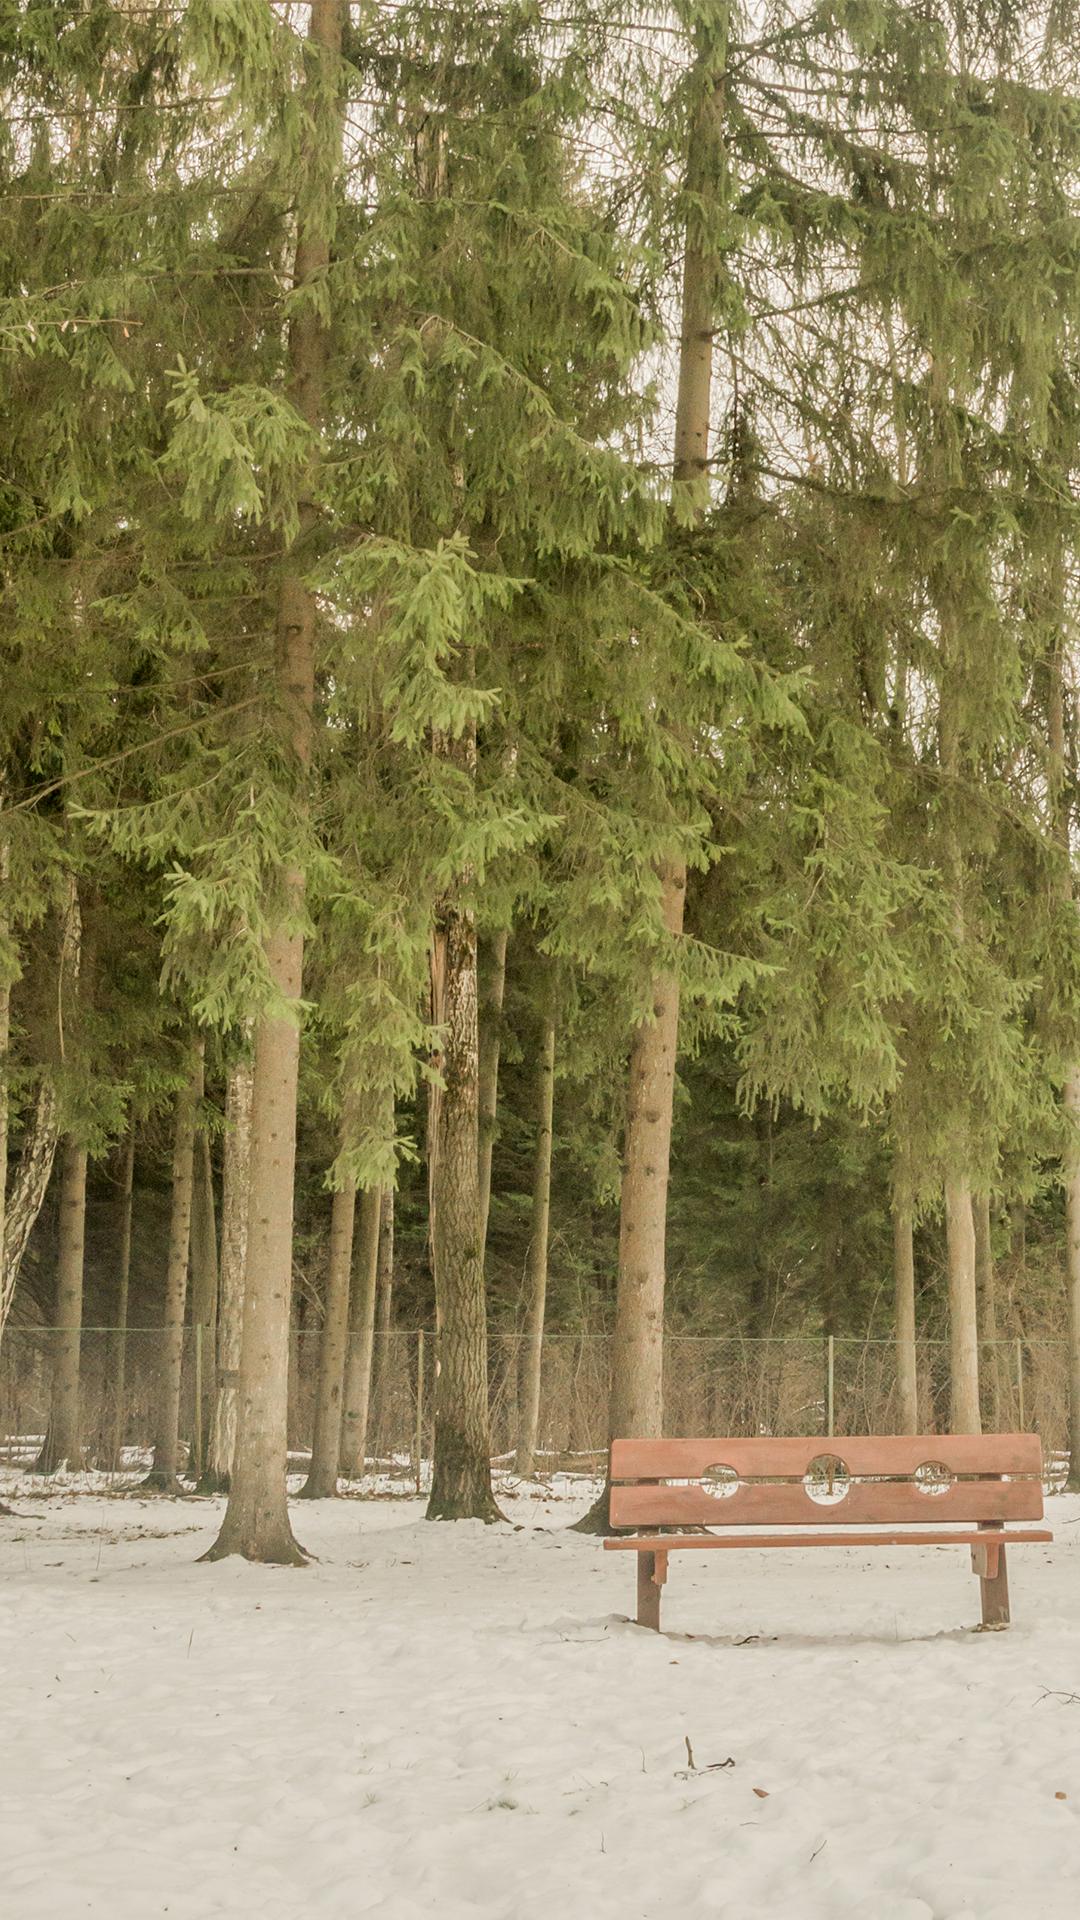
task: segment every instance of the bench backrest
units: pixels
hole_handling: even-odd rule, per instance
[[[689,1525],[732,1526],[882,1523],[917,1524],[1038,1519],[1043,1515],[1042,1448],[1037,1434],[1011,1434],[946,1436],[731,1438],[615,1440],[611,1447],[611,1526],[619,1528]]]

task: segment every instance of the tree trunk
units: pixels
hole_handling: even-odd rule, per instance
[[[255,1561],[300,1565],[305,1557],[293,1537],[288,1511],[286,1477],[294,1185],[305,874],[294,865],[281,876],[287,908],[265,940],[266,969],[284,1011],[259,1017],[255,1039],[250,1205],[243,1324],[238,1428],[225,1519],[208,1559],[236,1553]],[[308,23],[309,82],[300,108],[306,129],[298,172],[310,195],[298,225],[293,279],[298,289],[323,280],[329,263],[333,221],[333,181],[340,164],[343,102],[338,76],[346,0],[312,0]],[[280,720],[296,784],[295,804],[304,807],[312,746],[317,602],[303,575],[286,564],[279,584],[276,646],[274,724]],[[317,432],[323,411],[328,339],[324,307],[310,298],[299,305],[289,324],[290,399],[301,417]],[[311,471],[298,499],[297,540],[302,544],[318,518]]]
[[[381,1194],[376,1286],[375,1341],[373,1355],[372,1428],[375,1445],[379,1445],[385,1437],[391,1379],[391,1331],[393,1300],[394,1260],[394,1188],[388,1187]]]
[[[1080,1150],[1073,1149],[1065,1170],[1068,1365],[1069,1394],[1067,1446],[1069,1460],[1068,1486],[1074,1490],[1080,1490]],[[1066,1080],[1064,1095],[1068,1113],[1080,1135],[1080,1070],[1074,1069]]]
[[[191,1235],[192,1328],[197,1330],[201,1348],[201,1381],[196,1381],[196,1391],[202,1390],[196,1427],[197,1446],[192,1459],[192,1470],[202,1486],[216,1401],[215,1380],[215,1336],[219,1282],[217,1229],[209,1135],[203,1127],[196,1135]]]
[[[1059,538],[1054,545],[1049,570],[1048,597],[1055,622],[1053,641],[1047,665],[1047,779],[1052,827],[1062,850],[1062,893],[1066,902],[1071,898],[1076,912],[1073,852],[1071,843],[1072,791],[1068,778],[1065,717],[1065,684],[1066,582],[1062,546]],[[1066,1152],[1063,1166],[1066,1236],[1066,1319],[1068,1354],[1068,1412],[1067,1417],[1068,1487],[1080,1491],[1080,1067],[1074,1065],[1066,1076],[1062,1096],[1067,1119],[1078,1132]],[[1023,1255],[1023,1227],[1018,1251]]]
[[[200,1042],[188,1083],[176,1098],[172,1166],[171,1208],[159,1375],[155,1413],[155,1442],[152,1469],[142,1484],[143,1489],[175,1496],[183,1491],[179,1482],[179,1423],[184,1347],[184,1333],[193,1197],[196,1117],[202,1090],[202,1046]]]
[[[481,1247],[485,1252],[490,1204],[493,1147],[496,1129],[499,1062],[500,1058],[508,933],[504,928],[493,935],[483,956],[486,963],[480,967],[481,1009],[479,1025],[479,1074],[478,1097],[479,1125],[479,1192]]]
[[[308,1476],[300,1496],[310,1499],[336,1496],[342,1443],[342,1412],[349,1319],[350,1285],[356,1190],[352,1184],[333,1193],[324,1316],[320,1342],[312,1452]]]
[[[525,1279],[526,1319],[519,1379],[519,1427],[514,1470],[521,1479],[534,1477],[538,1430],[548,1263],[555,1057],[555,1021],[549,983],[545,1003],[537,1066],[536,1109],[531,1220]]]
[[[133,1120],[129,1125],[122,1161],[118,1213],[117,1285],[111,1375],[113,1410],[113,1433],[109,1449],[109,1465],[114,1472],[121,1468],[126,1418],[126,1374],[132,1229],[133,1191],[136,1132]]]
[[[48,1065],[43,1070],[32,1119],[25,1126],[16,1177],[5,1197],[0,1288],[0,1337],[6,1324],[26,1247],[41,1210],[52,1171],[59,1134],[57,1097],[52,1071]],[[81,960],[82,924],[76,880],[71,875],[61,924],[57,969],[56,1003],[59,1010],[57,1052],[63,1054],[63,1011],[66,991],[77,987]]]
[[[679,1017],[678,975],[664,970],[652,978],[653,1016],[633,1036],[629,1065],[626,1131],[620,1201],[619,1261],[609,1435],[657,1437],[662,1431],[666,1211]],[[691,80],[697,95],[689,129],[686,172],[688,207],[684,252],[672,482],[672,514],[683,522],[699,523],[707,506],[715,318],[720,264],[716,248],[716,216],[728,191],[724,117],[729,9],[723,7],[694,22],[695,52]],[[672,935],[682,934],[686,884],[686,863],[673,857],[659,865],[662,923]],[[608,1532],[611,1488],[607,1487],[577,1528],[585,1532]]]
[[[638,1029],[631,1049],[624,1162],[620,1204],[619,1274],[614,1349],[614,1377],[611,1436],[659,1436],[664,1428],[662,1399],[666,1214],[678,1034],[679,988],[675,973],[662,973],[653,982],[653,1020]],[[686,868],[673,862],[662,871],[664,926],[674,936],[682,931]]]
[[[217,1386],[208,1467],[198,1488],[202,1492],[228,1491],[236,1434],[250,1184],[253,1066],[246,1057],[232,1062],[227,1075],[222,1188],[222,1219],[217,1338]]]
[[[950,1376],[950,1430],[954,1433],[981,1433],[979,1381],[975,1241],[971,1188],[967,1182],[956,1178],[945,1183],[948,1278]]]
[[[988,1194],[978,1194],[973,1197],[973,1222],[974,1230],[979,1342],[984,1350],[982,1370],[988,1382],[991,1408],[991,1430],[1000,1431],[1000,1382],[996,1277],[992,1243],[990,1198]]]
[[[6,836],[0,834],[0,1288],[6,1300],[4,1264],[8,1160],[10,1017],[13,973],[10,969],[5,952],[11,937],[7,906],[7,892],[10,876],[10,848]],[[0,1310],[0,1333],[6,1315]],[[4,805],[4,792],[0,787],[0,806]]]
[[[363,1189],[360,1196],[359,1223],[349,1311],[349,1333],[341,1448],[343,1475],[350,1479],[362,1479],[365,1471],[372,1372],[376,1288],[380,1239],[381,1197],[380,1189]]]
[[[263,1018],[256,1026],[253,1075],[250,1183],[237,1425],[227,1507],[221,1530],[207,1557],[214,1560],[235,1552],[251,1560],[300,1566],[305,1557],[293,1538],[287,1503],[287,1429],[292,1266],[292,1242],[299,1032],[293,1020]],[[302,935],[278,928],[267,944],[268,965],[282,999],[296,1003],[301,991]]]
[[[915,1281],[913,1222],[910,1204],[894,1194],[892,1209],[895,1303],[895,1325],[897,1392],[897,1431],[902,1434],[917,1434],[919,1429],[916,1341]]]
[[[454,902],[447,906],[439,936],[443,955],[444,1090],[439,1105],[439,1126],[433,1173],[433,1244],[439,1336],[436,1382],[433,1478],[427,1513],[429,1519],[479,1518],[488,1521],[500,1518],[491,1488],[486,1306],[481,1235],[478,1142],[477,942],[472,911]]]
[[[44,1444],[36,1462],[36,1471],[50,1474],[68,1467],[77,1469],[81,1466],[80,1401],[80,1361],[81,1355],[87,1164],[87,1148],[70,1134],[64,1140],[61,1173],[55,1340],[50,1415]]]

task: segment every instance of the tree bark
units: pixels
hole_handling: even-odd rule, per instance
[[[894,1194],[892,1205],[895,1301],[895,1329],[898,1415],[897,1431],[902,1434],[917,1434],[919,1429],[916,1341],[915,1281],[913,1221],[910,1203]]]
[[[123,1152],[118,1209],[117,1285],[111,1373],[112,1397],[114,1412],[113,1435],[109,1448],[109,1464],[114,1472],[121,1466],[126,1418],[126,1374],[132,1232],[133,1193],[136,1132],[133,1120],[129,1125]]]
[[[433,1172],[433,1244],[439,1337],[435,1398],[435,1436],[432,1486],[427,1511],[428,1519],[478,1518],[488,1521],[500,1518],[491,1487],[486,1306],[481,1235],[478,1143],[478,1068],[477,945],[473,912],[456,901],[447,904],[437,938],[443,953],[444,1090],[439,1104],[438,1133]]]
[[[227,1076],[222,1188],[222,1217],[217,1339],[217,1385],[208,1466],[200,1484],[200,1492],[228,1491],[235,1442],[242,1332],[250,1177],[253,1070],[251,1061],[242,1057],[231,1064]]]
[[[80,1387],[87,1164],[87,1148],[72,1135],[66,1135],[62,1154],[56,1305],[56,1326],[50,1416],[45,1441],[36,1463],[36,1471],[47,1474],[81,1466]]]
[[[976,1283],[979,1342],[984,1349],[982,1371],[988,1383],[991,1409],[991,1430],[1000,1431],[1000,1382],[996,1277],[992,1243],[990,1198],[988,1194],[978,1194],[973,1197],[973,1220],[975,1240]]]
[[[642,1024],[633,1037],[629,1065],[626,1133],[620,1200],[619,1262],[609,1431],[611,1436],[660,1436],[663,1424],[663,1353],[666,1215],[679,1017],[678,975],[663,969],[652,980],[653,1019]],[[689,128],[686,171],[688,209],[685,234],[672,481],[672,514],[683,522],[699,523],[707,506],[715,320],[719,264],[710,216],[721,205],[727,190],[725,120],[728,8],[695,20],[692,82],[698,95]],[[660,864],[661,912],[665,930],[676,937],[682,932],[686,884],[686,862],[673,856]],[[607,1533],[610,1521],[610,1489],[608,1485],[577,1529]]]
[[[155,1442],[152,1468],[142,1484],[144,1490],[178,1496],[183,1490],[179,1482],[179,1422],[184,1346],[184,1333],[193,1197],[196,1115],[202,1092],[202,1046],[200,1042],[187,1085],[178,1094],[175,1108],[168,1259],[165,1287],[160,1363],[155,1416]]]
[[[215,1336],[219,1285],[219,1266],[215,1201],[209,1135],[203,1127],[196,1135],[191,1235],[192,1329],[198,1327],[202,1358],[201,1402],[196,1430],[199,1446],[192,1459],[192,1469],[201,1484],[205,1473],[216,1400]]]
[[[635,1034],[630,1060],[625,1152],[620,1203],[619,1273],[614,1350],[614,1376],[611,1431],[613,1436],[660,1436],[664,1424],[662,1399],[666,1216],[678,1033],[679,987],[675,973],[658,974],[653,981],[653,1018]],[[686,868],[674,862],[661,871],[663,921],[669,934],[682,932]]]
[[[281,876],[288,907],[265,941],[266,966],[281,1010],[261,1015],[255,1034],[250,1203],[237,1432],[226,1515],[209,1560],[235,1553],[254,1561],[298,1565],[306,1558],[294,1539],[288,1512],[286,1476],[294,1186],[305,875],[295,865]],[[299,217],[293,280],[298,289],[322,280],[329,264],[333,222],[333,183],[340,163],[343,104],[339,70],[346,0],[312,0],[308,26],[305,148],[299,170],[309,199]],[[276,700],[297,785],[296,803],[303,808],[312,749],[317,602],[302,573],[285,563],[278,594],[275,679]],[[290,399],[314,433],[322,418],[328,347],[327,325],[321,309],[310,299],[297,308],[289,327]],[[298,501],[297,540],[302,543],[317,520],[313,467]]]
[[[349,1479],[362,1479],[365,1471],[373,1357],[375,1306],[380,1238],[381,1196],[380,1189],[363,1189],[360,1197],[358,1234],[349,1308],[349,1331],[345,1389],[345,1405],[341,1447],[343,1475]]]
[[[4,1250],[5,1246],[8,1160],[10,1023],[12,978],[5,956],[11,933],[7,904],[7,892],[10,876],[10,849],[6,835],[0,834],[0,1293],[6,1302]],[[0,1311],[0,1333],[7,1312]],[[4,800],[4,791],[0,786],[0,807]]]
[[[963,728],[962,695],[968,672],[963,649],[963,610],[957,604],[955,583],[951,570],[937,562],[930,584],[940,629],[938,752],[944,799],[942,859],[943,878],[950,904],[956,950],[961,955],[969,941],[967,902],[968,879],[962,826],[957,816],[957,796],[971,763]],[[977,1433],[981,1431],[976,1277],[970,1136],[962,1099],[944,1185],[948,1276],[951,1431]],[[935,491],[947,498],[946,434],[939,425],[931,449],[928,474]],[[950,398],[942,366],[932,360],[929,373],[929,399],[935,418],[946,411]]]
[[[25,1127],[15,1179],[5,1197],[0,1288],[0,1337],[7,1322],[23,1258],[32,1231],[40,1213],[51,1176],[59,1134],[57,1097],[51,1064],[43,1067],[32,1118]],[[56,1043],[58,1055],[63,1055],[63,1010],[67,991],[77,989],[81,958],[82,922],[76,881],[73,875],[69,879],[66,903],[61,917],[57,969],[57,1005],[60,1010]]]
[[[950,1430],[954,1433],[981,1433],[977,1315],[975,1240],[971,1187],[964,1179],[952,1179],[945,1185],[948,1276],[950,1375]]]
[[[373,1353],[372,1426],[375,1444],[383,1437],[386,1426],[391,1373],[391,1333],[393,1301],[394,1263],[394,1188],[384,1188],[381,1194],[376,1282],[375,1340]]]
[[[485,1254],[490,1204],[493,1150],[497,1119],[498,1077],[501,1045],[508,931],[503,929],[496,932],[481,951],[485,964],[481,965],[481,1011],[479,1025],[479,1074],[478,1097],[479,1125],[479,1194],[481,1246]]]
[[[555,1059],[555,1019],[549,980],[544,998],[542,1025],[537,1063],[536,1109],[530,1237],[525,1274],[526,1316],[519,1380],[519,1426],[514,1470],[521,1479],[535,1476],[535,1455],[537,1447],[548,1265]]]
[[[351,1185],[333,1192],[324,1317],[320,1340],[312,1452],[308,1476],[300,1496],[310,1499],[336,1496],[341,1452],[344,1380],[348,1339],[350,1290],[356,1188]]]
[[[1074,1150],[1067,1163],[1065,1173],[1068,1367],[1069,1396],[1067,1445],[1069,1460],[1068,1486],[1074,1490],[1080,1490],[1080,1151]],[[1066,1108],[1080,1138],[1080,1069],[1074,1068],[1067,1077],[1064,1092]]]
[[[1066,1320],[1068,1355],[1068,1415],[1067,1419],[1068,1487],[1080,1491],[1080,1066],[1074,1065],[1066,1075],[1062,1096],[1067,1120],[1076,1134],[1065,1155],[1063,1166],[1066,1236]],[[1067,779],[1065,711],[1065,576],[1060,539],[1054,545],[1049,572],[1049,598],[1057,626],[1047,666],[1047,780],[1052,827],[1062,851],[1062,892],[1076,910],[1074,873],[1071,842],[1072,807]],[[1023,1253],[1023,1232],[1019,1252]]]

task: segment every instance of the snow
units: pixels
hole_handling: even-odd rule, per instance
[[[302,1571],[195,1562],[216,1531],[221,1505],[50,1491],[9,1474],[0,1489],[20,1513],[0,1522],[4,1911],[14,1919],[345,1920],[441,1915],[443,1920],[677,1920],[696,1915],[761,1920],[1073,1920],[1080,1893],[1080,1497],[1048,1502],[1056,1543],[1011,1554],[1014,1626],[1007,1634],[973,1634],[979,1592],[963,1548],[798,1551],[673,1557],[660,1637],[630,1626],[635,1563],[565,1529],[588,1495],[579,1483],[560,1483],[540,1498],[501,1495],[514,1526],[426,1525],[418,1501],[398,1496],[295,1506],[294,1527],[318,1561]]]

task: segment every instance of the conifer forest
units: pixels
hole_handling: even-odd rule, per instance
[[[1080,1396],[1080,5],[1052,0],[11,0],[0,7],[0,1666],[12,1730],[12,1920],[356,1920],[551,1920],[1066,1920],[1076,1903]],[[729,1527],[851,1492],[848,1518],[978,1524],[944,1555],[933,1534],[788,1539],[782,1553],[674,1553],[673,1544],[784,1546]],[[1003,1518],[1042,1518],[1056,1529],[1018,1535],[1012,1639],[966,1640],[975,1570],[985,1630],[1010,1624]]]

